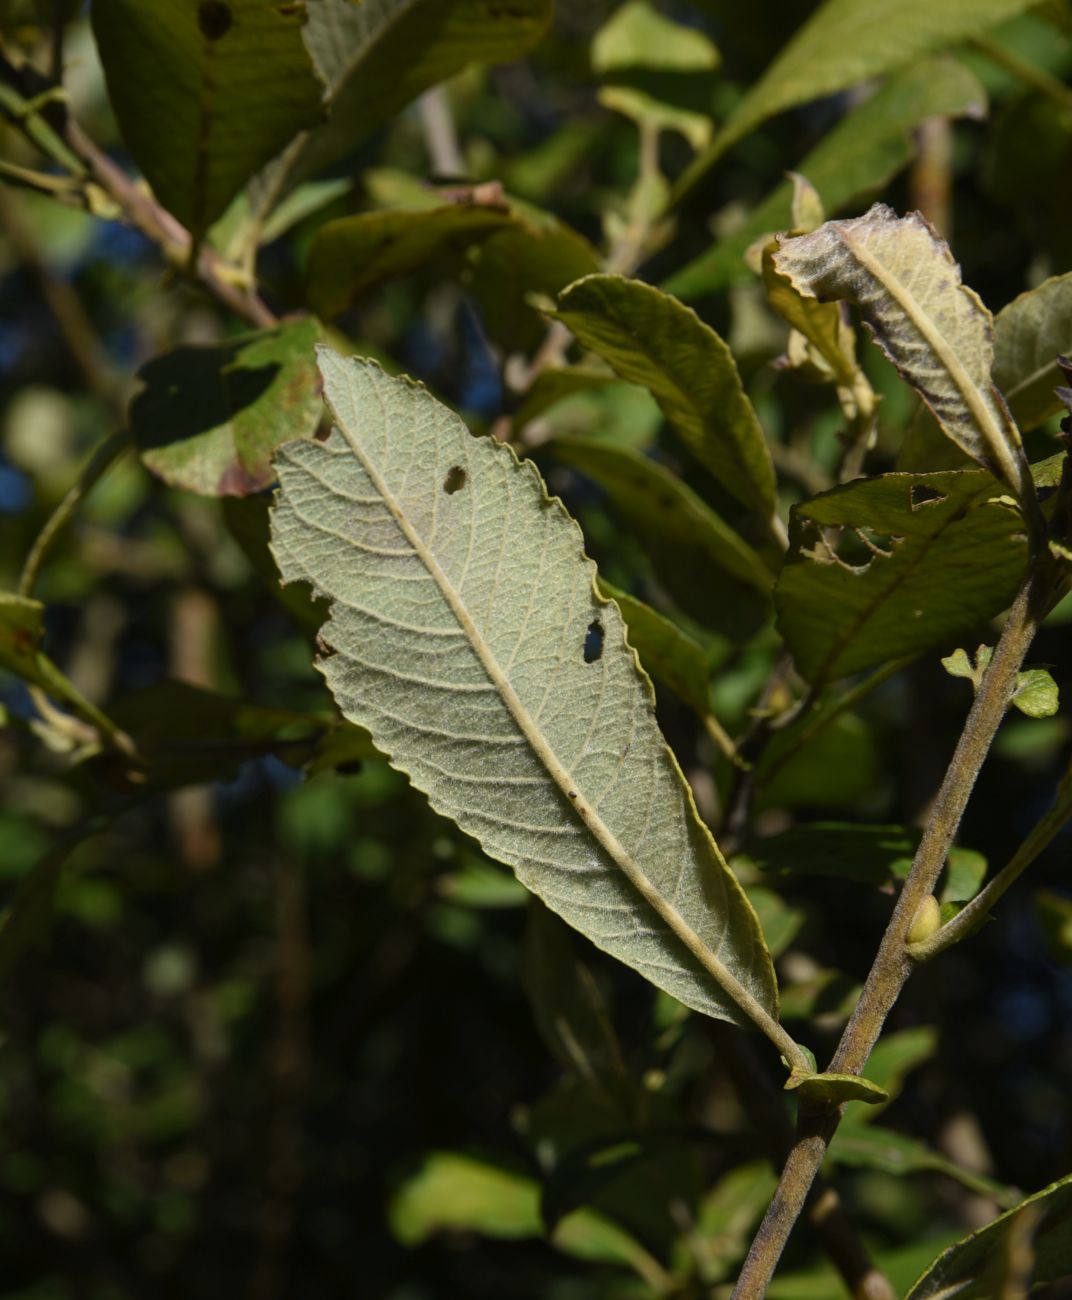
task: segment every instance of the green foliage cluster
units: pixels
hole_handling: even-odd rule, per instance
[[[1072,533],[1072,255],[1067,226],[1072,130],[1072,8],[1067,0],[772,0],[762,11],[727,0],[300,0],[0,0],[0,396],[0,1235],[3,1300],[125,1300],[145,1294],[575,1300],[1063,1296],[1072,1272],[1068,674]]]

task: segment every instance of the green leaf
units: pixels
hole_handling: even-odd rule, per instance
[[[929,1297],[956,1296],[958,1300],[990,1300],[999,1293],[1008,1265],[1008,1254],[1013,1249],[1032,1258],[1030,1280],[1032,1288],[1061,1279],[1072,1273],[1072,1174],[1028,1198],[989,1224],[945,1250],[916,1282],[906,1296],[906,1300],[925,1300]]]
[[[703,1197],[697,1209],[696,1222],[689,1234],[689,1245],[702,1281],[709,1284],[721,1281],[746,1252],[752,1231],[761,1218],[779,1181],[768,1163],[760,1161],[740,1166],[730,1171]]]
[[[271,752],[296,767],[310,761],[324,767],[325,742],[331,737],[330,751],[333,764],[381,757],[366,733],[332,718],[273,708],[230,697],[182,681],[166,679],[117,699],[111,709],[112,717],[133,736],[140,756],[147,762],[140,779],[154,786],[171,787],[233,778],[242,762]],[[335,733],[344,733],[344,741]]]
[[[894,825],[864,825],[853,823],[817,822],[795,827],[776,836],[751,842],[748,847],[748,857],[764,870],[793,875],[820,875],[882,887],[903,874],[913,859],[919,839],[919,832],[913,828]]]
[[[796,33],[733,111],[710,149],[687,171],[678,186],[679,194],[689,188],[736,143],[769,118],[788,109],[882,75],[927,54],[971,39],[1029,7],[1033,0],[943,0],[938,5],[928,0],[886,0],[879,10],[861,6],[857,0],[827,0]]]
[[[488,1237],[513,1240],[544,1237],[538,1183],[517,1173],[464,1155],[442,1152],[429,1155],[420,1170],[401,1187],[389,1206],[389,1218],[393,1232],[404,1245],[415,1246],[441,1231],[475,1232]],[[603,1214],[582,1208],[566,1216],[557,1225],[550,1239],[555,1247],[576,1258],[632,1266],[641,1276],[653,1280],[663,1275],[659,1264],[627,1233]]]
[[[862,986],[841,971],[826,969],[808,979],[781,987],[781,1016],[783,1020],[798,1019],[811,1021],[817,1018],[843,1023],[850,1016],[858,1000]]]
[[[910,162],[915,153],[915,131],[922,122],[934,116],[979,118],[985,114],[987,96],[978,79],[960,62],[950,57],[919,61],[890,77],[872,96],[846,114],[794,168],[815,187],[828,214],[838,213],[859,197],[872,195]],[[761,236],[791,229],[793,192],[791,180],[778,185],[749,215],[740,227],[668,278],[662,287],[687,301],[714,292],[733,282],[752,278],[743,255]]]
[[[492,206],[459,203],[422,210],[399,210],[362,213],[329,221],[318,230],[310,249],[306,274],[309,301],[314,311],[323,318],[335,317],[372,288],[386,280],[413,273],[433,259],[447,253],[459,255],[475,243],[510,224],[512,217],[504,203]]]
[[[996,497],[994,479],[980,471],[948,471],[918,475],[894,473],[845,484],[794,507],[790,519],[790,553],[775,590],[779,624],[802,675],[815,684],[923,650],[967,632],[1011,603],[1027,562],[1022,517],[1006,498]]]
[[[969,901],[979,892],[988,870],[987,859],[977,851],[961,847],[955,847],[950,850],[947,859],[939,901],[943,907],[948,904],[963,904]]]
[[[37,686],[45,687],[45,680],[40,667],[42,638],[44,633],[43,621],[45,606],[40,601],[6,592],[0,592],[0,667]]]
[[[781,1274],[772,1281],[767,1291],[767,1300],[828,1300],[844,1291],[844,1283],[841,1275],[829,1261],[825,1260],[813,1267]],[[893,1286],[895,1295],[900,1296],[935,1250],[953,1238],[953,1234],[946,1232],[938,1237],[895,1250],[884,1250],[873,1254],[875,1265]]]
[[[182,347],[151,361],[137,373],[144,386],[130,406],[131,431],[144,463],[154,474],[173,486],[213,496],[245,496],[268,488],[276,477],[270,455],[282,440],[296,436],[311,437],[316,431],[322,413],[313,349],[320,332],[315,320],[305,319],[215,345]]]
[[[598,353],[622,378],[649,388],[675,431],[721,486],[768,518],[776,510],[775,479],[770,456],[756,414],[743,389],[737,368],[727,344],[689,308],[652,286],[619,276],[592,275],[567,288],[559,300],[558,310],[550,314],[567,325],[583,346]]]
[[[649,532],[658,535],[658,544],[664,547],[679,543],[682,550],[698,551],[709,565],[729,575],[752,590],[767,596],[771,590],[772,576],[755,551],[702,501],[685,483],[664,466],[632,449],[614,446],[591,439],[559,439],[552,445],[556,457],[594,479],[607,493],[612,503],[643,537]]]
[[[712,42],[699,30],[676,23],[658,12],[645,0],[626,0],[596,33],[591,46],[591,64],[594,72],[601,74],[616,70],[641,67],[680,72],[700,72],[714,70],[719,65],[719,54]]]
[[[220,214],[244,183],[297,134],[321,120],[321,91],[301,37],[306,6],[263,0],[152,0],[94,0],[91,17],[111,100],[125,143],[163,205],[199,236]]]
[[[111,819],[100,814],[78,830],[68,834],[44,854],[23,878],[0,916],[0,987],[7,987],[21,960],[28,951],[46,944],[52,925],[57,893],[63,873],[74,853],[91,838],[106,830]]]
[[[1023,432],[1028,432],[1065,408],[1054,390],[1064,382],[1056,356],[1072,352],[1072,273],[1051,278],[1016,298],[1000,311],[994,321],[994,381],[1001,390],[1018,425]]]
[[[325,393],[338,426],[326,443],[294,441],[276,455],[282,493],[273,514],[273,549],[285,581],[305,580],[333,600],[332,614],[321,635],[329,656],[319,664],[345,716],[369,729],[377,746],[492,856],[513,866],[520,880],[572,925],[688,1006],[719,1018],[768,1020],[776,1005],[773,972],[751,908],[694,809],[688,786],[654,723],[650,683],[639,671],[617,607],[598,598],[578,527],[545,491],[536,471],[495,440],[473,438],[463,424],[419,386],[386,376],[377,366],[319,350]]]
[[[438,1232],[450,1229],[476,1231],[485,1236],[510,1239],[543,1236],[539,1207],[539,1188],[534,1181],[521,1175],[463,1155],[443,1152],[429,1155],[418,1173],[406,1181],[390,1203],[389,1219],[393,1233],[404,1246],[416,1246]]]
[[[850,1101],[858,1101],[873,1105],[888,1101],[889,1097],[885,1090],[862,1076],[832,1073],[802,1074],[793,1073],[785,1085],[785,1089],[798,1092],[802,1100],[809,1105],[817,1107],[835,1106]]]
[[[815,232],[782,241],[773,264],[802,294],[823,299],[841,297],[857,304],[884,353],[931,408],[948,438],[1020,493],[1030,491],[1030,478],[1016,428],[990,374],[993,352],[991,315],[976,294],[961,283],[959,269],[945,243],[917,212],[900,219],[887,206],[876,203],[864,217],[827,223]]]
[[[914,1069],[931,1058],[939,1045],[937,1031],[931,1026],[916,1026],[882,1035],[867,1061],[868,1078],[885,1091],[892,1102],[902,1091],[905,1077]],[[877,1109],[860,1113],[863,1119],[878,1113]]]
[[[758,916],[766,945],[772,957],[778,959],[789,946],[804,922],[805,914],[802,909],[792,906],[773,890],[758,885],[748,889],[749,899]]]
[[[350,153],[371,131],[428,88],[445,81],[470,64],[508,62],[519,58],[541,39],[550,22],[553,0],[512,0],[507,5],[491,0],[317,0],[309,6],[304,40],[323,86],[329,121],[298,140],[260,174],[251,194],[251,206],[261,220],[296,181],[307,177]]]
[[[637,651],[642,665],[652,678],[671,690],[702,719],[711,713],[709,694],[710,667],[702,646],[667,617],[637,598],[614,587],[601,579],[599,585],[601,594],[617,603],[625,621],[629,643]]]
[[[556,1059],[582,1082],[606,1093],[628,1112],[632,1088],[606,1003],[588,967],[577,956],[566,926],[537,900],[532,900],[525,937],[523,981],[542,1037]]]
[[[553,297],[568,284],[599,269],[601,259],[589,241],[563,222],[529,205],[511,199],[514,222],[481,241],[471,252],[472,271],[468,285],[479,303],[487,333],[506,351],[535,350],[546,332],[546,323],[529,300],[530,295]]]
[[[862,718],[852,713],[843,713],[806,742],[766,780],[763,772],[784,753],[779,744],[784,733],[778,731],[756,769],[763,782],[757,804],[758,808],[809,807],[844,807],[853,805],[873,791],[881,770],[879,749],[871,730]],[[789,736],[781,744],[792,743]]]
[[[573,366],[553,366],[542,369],[527,390],[513,418],[513,425],[516,430],[521,430],[559,402],[578,393],[601,388],[614,381],[612,371],[577,365]]]
[[[1043,718],[1055,715],[1059,708],[1059,695],[1058,686],[1049,672],[1044,669],[1029,669],[1017,674],[1017,685],[1012,700],[1013,705],[1021,712],[1032,718]]]
[[[1047,947],[1052,958],[1065,964],[1072,964],[1072,899],[1049,890],[1039,890],[1034,897],[1035,910],[1045,938]]]
[[[966,1169],[938,1153],[919,1140],[879,1126],[862,1123],[868,1112],[862,1112],[841,1125],[830,1144],[829,1159],[840,1166],[868,1168],[899,1176],[922,1172],[936,1172],[944,1174],[979,1194],[994,1197],[1001,1205],[1016,1199],[1016,1193],[1009,1188]]]

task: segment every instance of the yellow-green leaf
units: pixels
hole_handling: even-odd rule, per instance
[[[858,304],[879,346],[935,414],[945,433],[972,457],[1023,495],[1033,490],[1018,433],[991,378],[993,328],[990,313],[972,290],[961,284],[960,271],[944,241],[917,212],[899,219],[889,207],[876,203],[864,217],[828,222],[811,234],[782,240],[773,265],[804,295],[822,299],[841,298]]]
[[[776,1035],[774,974],[753,912],[694,808],[690,791],[655,723],[651,688],[627,642],[618,607],[599,598],[578,527],[547,493],[535,469],[495,440],[478,438],[422,388],[321,348],[319,355],[326,397],[338,426],[326,442],[288,442],[277,455],[281,491],[272,519],[273,547],[284,581],[307,581],[332,601],[320,667],[346,718],[368,728],[376,745],[427,794],[433,807],[454,820],[570,924],[687,1005],[713,1016],[745,1023],[750,1016]]]
[[[692,166],[679,184],[679,193],[689,188],[737,142],[769,118],[788,109],[882,75],[928,53],[964,42],[1030,7],[1032,0],[884,0],[880,5],[869,5],[858,0],[826,0],[798,31],[730,115],[709,151]]]

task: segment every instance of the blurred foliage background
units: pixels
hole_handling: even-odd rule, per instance
[[[35,593],[47,604],[46,649],[83,694],[131,729],[190,742],[152,782],[138,786],[105,753],[78,763],[43,741],[25,685],[0,673],[0,889],[23,902],[19,942],[0,947],[0,1294],[8,1300],[123,1300],[151,1296],[593,1299],[606,1296],[707,1295],[733,1273],[772,1187],[759,1134],[733,1089],[725,1039],[536,911],[509,875],[433,814],[397,773],[308,729],[332,711],[313,661],[316,623],[279,595],[264,551],[265,497],[213,499],[169,486],[128,455],[95,486],[46,561]],[[835,1171],[844,1202],[869,1242],[904,1285],[946,1243],[997,1214],[1003,1188],[1037,1189],[1072,1167],[1072,908],[1067,831],[999,908],[998,921],[915,976],[894,1014],[887,1076],[896,1095],[880,1123],[977,1176],[900,1171],[846,1154]],[[393,205],[422,179],[502,185],[599,245],[625,212],[639,163],[639,131],[608,87],[660,103],[679,125],[660,133],[660,173],[679,177],[695,153],[688,132],[723,119],[815,6],[807,0],[697,0],[658,8],[721,52],[714,73],[640,66],[616,77],[593,69],[592,42],[617,7],[608,0],[570,0],[526,61],[460,73],[444,89],[464,171],[436,176],[424,108],[403,110],[334,166],[318,204],[260,251],[259,278],[277,312],[303,308],[310,241],[326,218]],[[0,190],[0,588],[14,590],[26,552],[94,449],[119,426],[141,365],[178,345],[216,343],[249,328],[164,266],[154,245],[134,229],[8,185]],[[853,213],[878,196],[900,211],[920,207],[947,233],[968,282],[994,311],[1046,276],[1071,271],[1072,10],[1046,3],[945,56],[986,91],[970,113],[929,119],[877,179],[845,199]],[[939,781],[967,710],[969,687],[943,673],[935,653],[899,672],[788,764],[763,794],[758,839],[819,822],[917,825]],[[713,711],[733,735],[744,731],[779,650],[774,635],[703,617],[711,590],[690,573],[672,591],[602,491],[539,445],[573,432],[651,453],[726,504],[664,434],[659,411],[644,391],[616,380],[578,392],[542,411],[528,445],[577,518],[606,579],[653,602],[698,641],[712,674]],[[545,325],[494,277],[462,274],[452,254],[377,286],[335,321],[355,347],[420,378],[482,429],[514,407],[505,356],[538,347]],[[809,1046],[829,1054],[889,914],[892,880],[862,867],[855,846],[813,875],[751,845],[741,858]],[[738,248],[719,282],[685,296],[730,342],[777,454],[787,502],[830,484],[840,419],[827,394],[771,367],[785,340]],[[746,225],[750,211],[868,95],[864,85],[794,110],[763,125],[691,191],[643,264],[644,279],[666,282]],[[1071,748],[1066,710],[1049,719],[1010,718],[970,807],[959,842],[1000,865],[1047,806]],[[87,18],[66,27],[67,84],[77,118],[125,166]],[[687,708],[659,689],[660,720],[712,821],[721,815],[729,768]],[[875,470],[894,466],[913,404],[872,347],[865,364],[884,401]],[[832,1296],[839,1286],[801,1228],[772,1297]],[[5,0],[2,38],[10,59],[44,60],[50,37],[34,6]],[[1068,602],[1052,614],[1031,658],[1072,690]],[[583,1061],[554,1038],[559,1004],[592,1010]],[[1057,446],[1047,425],[1033,435],[1033,457]]]

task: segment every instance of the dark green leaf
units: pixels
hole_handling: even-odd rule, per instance
[[[1072,351],[1072,273],[1051,278],[1016,298],[998,313],[994,322],[994,381],[1002,391],[1021,430],[1026,433],[1065,408],[1054,390],[1064,382],[1056,357]]]
[[[591,439],[560,439],[552,446],[556,457],[591,477],[605,490],[613,506],[644,536],[651,535],[654,544],[664,548],[674,546],[698,554],[713,568],[720,570],[755,592],[766,594],[771,590],[771,575],[757,554],[682,481],[662,464],[629,449],[613,446]]]
[[[986,472],[951,471],[917,475],[894,473],[843,485],[795,507],[791,517],[791,550],[775,591],[779,623],[802,675],[818,684],[943,643],[994,616],[1011,602],[1027,562],[1022,518]]]
[[[600,588],[603,594],[617,603],[625,620],[629,642],[637,652],[644,667],[653,678],[670,689],[701,718],[710,714],[709,685],[710,672],[708,660],[700,644],[669,619],[639,599],[615,588],[601,579]]]
[[[531,901],[524,953],[524,983],[543,1039],[559,1062],[588,1086],[600,1089],[628,1110],[632,1087],[605,1001],[588,967],[577,957],[567,926],[537,900]]]
[[[724,489],[768,518],[776,507],[774,470],[753,406],[744,392],[736,365],[726,343],[687,307],[651,285],[617,276],[592,275],[567,288],[560,298],[557,312],[549,313],[567,325],[583,346],[597,352],[623,378],[649,389],[678,435]]]
[[[1072,965],[1072,899],[1050,890],[1039,890],[1034,897],[1035,910],[1045,938],[1047,947],[1053,960]]]
[[[409,274],[448,252],[459,257],[468,248],[513,221],[505,205],[488,206],[459,203],[422,210],[400,210],[363,213],[330,221],[318,230],[310,251],[307,267],[308,298],[314,310],[324,318],[334,317],[375,286],[389,279]]]
[[[131,405],[131,426],[144,464],[164,481],[187,490],[215,496],[243,496],[263,490],[276,479],[270,456],[278,444],[288,438],[313,436],[323,413],[313,350],[320,329],[314,320],[303,319],[217,345],[184,347],[150,361],[137,375],[144,386]]]
[[[1032,1263],[1029,1273],[1032,1288],[1072,1275],[1072,1174],[1028,1198],[989,1224],[944,1251],[917,1281],[906,1296],[906,1300],[927,1300],[932,1297],[956,1295],[957,1300],[991,1300],[1000,1293],[1002,1280],[1008,1266],[1008,1253],[1015,1248],[1022,1257],[1029,1253]]]
[[[244,183],[301,130],[313,126],[322,117],[321,90],[302,40],[305,6],[262,0],[151,0],[94,0],[91,16],[111,99],[126,144],[162,203],[198,236],[209,227]]]

